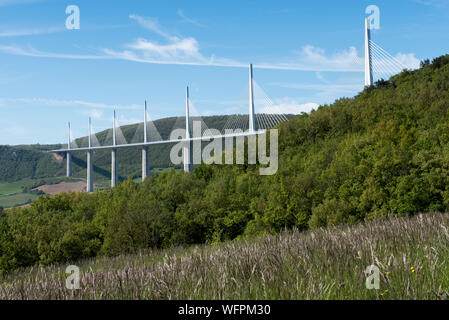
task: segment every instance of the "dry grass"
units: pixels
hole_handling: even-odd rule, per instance
[[[214,245],[200,246],[187,249],[178,248],[162,251],[156,251],[112,258],[103,258],[79,262],[81,269],[81,287],[78,291],[65,289],[65,266],[37,267],[3,277],[0,287],[0,299],[439,299],[448,297],[449,279],[449,214],[434,214],[421,215],[411,218],[394,218],[353,226],[345,226],[305,232],[286,232],[277,236],[265,236],[249,240],[242,240]],[[364,270],[371,264],[377,265],[381,270],[380,290],[366,290]]]

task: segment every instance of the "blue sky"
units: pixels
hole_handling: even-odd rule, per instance
[[[449,1],[435,0],[362,1],[358,0],[335,1],[191,1],[21,0],[0,0],[0,144],[60,143],[66,141],[67,121],[71,122],[74,136],[84,136],[87,132],[87,118],[91,115],[96,132],[111,126],[112,109],[116,108],[120,125],[141,121],[144,100],[149,99],[149,114],[152,119],[183,115],[185,86],[191,86],[191,98],[197,115],[247,113],[248,63],[255,64],[254,76],[258,86],[256,93],[256,112],[277,112],[294,113],[307,112],[319,104],[332,103],[336,98],[353,96],[363,88],[363,32],[365,9],[370,4],[380,8],[380,29],[372,32],[373,40],[406,67],[415,68],[422,59],[435,57],[446,53],[449,40]],[[66,29],[66,8],[76,4],[80,10],[80,30]],[[272,100],[269,105],[263,98],[266,94]]]

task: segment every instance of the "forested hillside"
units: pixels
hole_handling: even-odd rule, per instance
[[[42,146],[35,145],[33,146],[0,146],[0,182],[10,182],[25,179],[35,179],[63,175],[65,171],[63,163],[57,161],[57,159],[50,153],[45,153],[45,148],[41,149]]]
[[[276,233],[286,228],[306,229],[345,223],[352,223],[392,215],[411,215],[418,212],[449,211],[449,55],[422,63],[422,68],[415,71],[404,71],[388,80],[378,82],[352,98],[341,99],[308,114],[303,114],[279,126],[279,170],[274,176],[260,176],[256,165],[198,166],[191,174],[168,172],[147,179],[139,186],[128,180],[114,189],[90,194],[71,194],[40,198],[28,208],[9,210],[0,222],[0,269],[5,270],[32,264],[57,262],[99,255],[112,255],[144,248],[169,247],[175,245],[214,242],[264,233]]]

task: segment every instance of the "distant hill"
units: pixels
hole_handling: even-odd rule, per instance
[[[58,148],[58,145],[46,146],[32,145],[34,146],[0,146],[0,181],[5,182],[11,182],[23,179],[33,179],[64,175],[64,168],[63,163],[59,162],[51,153],[44,152],[53,148],[54,147]]]
[[[66,159],[64,154],[56,155],[46,152],[54,149],[65,148],[66,144],[58,144],[54,145],[34,145],[0,146],[0,182],[11,182],[23,179],[33,179],[58,176],[65,174]],[[119,159],[119,175],[121,180],[125,180],[128,176],[141,177],[141,147],[121,149],[118,153]],[[97,181],[110,179],[111,150],[96,150],[94,154],[94,179]],[[173,144],[162,144],[149,147],[150,157],[150,168],[166,168],[173,167],[168,155]],[[168,138],[173,128],[184,128],[185,117],[170,117],[153,121],[159,133],[164,140]],[[73,152],[73,176],[82,178],[86,177],[86,152]],[[125,138],[129,143],[138,138],[143,139],[135,134],[143,136],[143,133],[137,130],[139,126],[143,127],[143,123],[120,127]],[[212,116],[202,117],[207,127],[219,129],[223,128],[230,115]],[[95,134],[99,141],[104,145],[111,144],[111,130],[106,130]],[[77,146],[87,146],[87,137],[76,139]],[[287,117],[292,118],[293,114]],[[65,137],[61,136],[61,141]]]

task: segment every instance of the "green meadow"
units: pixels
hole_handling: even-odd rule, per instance
[[[0,196],[0,207],[7,208],[9,208],[24,205],[29,203],[34,200],[38,198],[38,194],[26,193],[16,193],[18,194],[14,194],[5,196]]]

